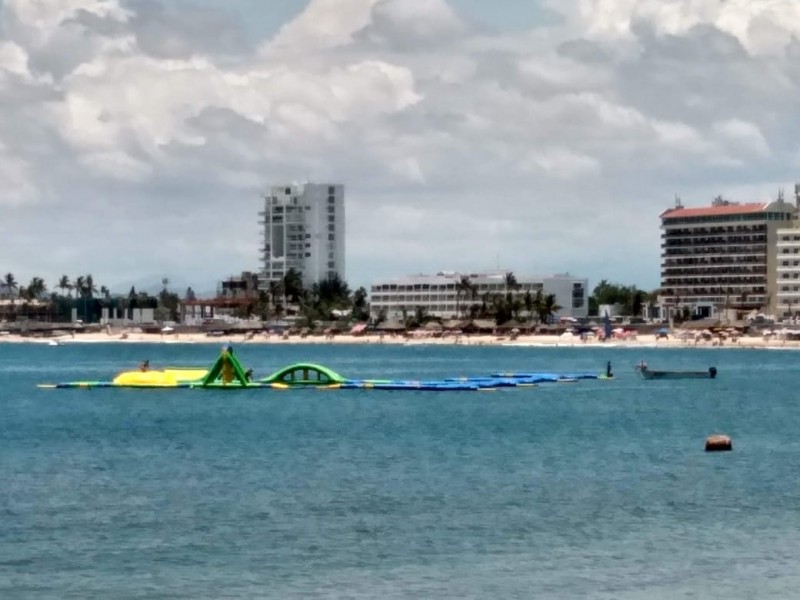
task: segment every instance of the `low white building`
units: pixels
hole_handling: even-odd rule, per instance
[[[404,313],[411,316],[419,308],[424,308],[428,315],[441,318],[456,318],[468,312],[469,307],[497,295],[505,296],[509,291],[521,300],[529,291],[534,297],[540,290],[545,297],[553,293],[560,308],[556,316],[580,318],[588,316],[588,279],[565,274],[542,277],[514,275],[518,285],[515,290],[509,290],[506,285],[506,271],[484,273],[440,272],[434,275],[415,275],[375,282],[370,286],[370,311],[373,318],[383,313],[389,319],[401,319]],[[466,291],[460,283],[465,279],[469,281],[471,289]]]

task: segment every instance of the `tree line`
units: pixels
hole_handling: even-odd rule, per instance
[[[49,317],[51,321],[60,318],[68,320],[71,309],[75,306],[85,322],[98,321],[103,306],[127,312],[132,308],[154,308],[156,321],[178,320],[181,301],[197,299],[190,286],[182,297],[168,289],[168,278],[162,279],[162,290],[156,295],[136,291],[132,286],[127,295],[113,296],[105,285],[97,286],[91,274],[76,276],[73,280],[67,275],[61,275],[51,292],[42,277],[33,277],[27,285],[19,284],[12,273],[7,273],[2,280],[6,296],[23,300],[21,313]],[[243,318],[280,319],[288,316],[299,317],[308,327],[320,321],[370,320],[370,308],[367,290],[363,286],[353,291],[337,273],[308,287],[304,286],[301,273],[292,268],[281,279],[272,281],[236,309],[236,316]],[[513,271],[504,276],[504,290],[480,293],[478,287],[467,274],[456,282],[456,318],[471,319],[489,319],[501,324],[513,319],[521,323],[549,323],[561,309],[554,294],[545,294],[541,289],[520,294],[521,287]],[[611,283],[604,279],[597,284],[589,298],[589,316],[599,316],[599,306],[616,305],[622,314],[641,316],[644,306],[655,304],[657,292],[646,292],[635,287]],[[402,308],[404,324],[409,327],[423,325],[434,318],[425,307]],[[384,310],[374,320],[379,323],[388,319]],[[13,318],[16,308],[12,308],[5,316]],[[33,303],[40,307],[31,311]]]
[[[18,317],[32,318],[37,320],[58,321],[70,321],[73,308],[77,309],[78,318],[88,323],[99,321],[103,307],[118,310],[128,315],[132,309],[149,308],[154,309],[157,320],[177,320],[181,298],[177,294],[169,292],[166,285],[168,280],[163,280],[164,287],[159,294],[153,295],[143,292],[137,292],[133,286],[127,295],[120,295],[112,297],[111,292],[105,285],[97,286],[91,274],[76,276],[73,280],[67,275],[61,275],[51,291],[42,277],[33,277],[27,285],[19,283],[13,273],[6,273],[1,281],[5,290],[4,296],[17,301],[5,309],[2,316],[13,320]]]

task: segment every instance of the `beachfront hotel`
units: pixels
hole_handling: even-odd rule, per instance
[[[800,230],[793,229],[798,213],[798,206],[784,200],[781,194],[776,201],[764,203],[735,203],[717,197],[709,207],[687,208],[676,200],[676,206],[661,213],[661,283],[659,301],[664,318],[670,318],[687,310],[693,317],[714,317],[725,311],[735,311],[740,314],[756,311],[775,315],[779,302],[777,281],[779,272],[778,253],[780,248],[781,256],[792,255],[795,240],[800,251]],[[789,274],[793,281],[800,272],[800,255],[795,259],[782,258],[781,274]],[[792,291],[800,300],[800,288]],[[778,235],[787,228],[793,233]]]
[[[776,306],[776,316],[787,317],[796,317],[800,311],[800,220],[794,220],[791,227],[777,229],[777,243],[776,292],[777,299]],[[800,184],[795,184],[795,203],[800,212]]]
[[[265,290],[271,281],[281,281],[290,269],[294,269],[301,274],[304,286],[308,287],[322,280],[335,275],[345,280],[345,229],[344,186],[340,184],[296,183],[271,187],[264,197],[264,210],[258,214],[263,218],[260,222],[264,228],[263,265],[260,275],[260,287]]]
[[[507,289],[504,271],[482,273],[440,272],[434,275],[415,275],[376,282],[370,287],[370,312],[373,319],[382,314],[389,319],[402,319],[404,314],[413,315],[418,308],[423,308],[428,315],[439,318],[454,318],[468,312],[470,306],[481,303],[496,295],[504,296],[509,292],[521,300],[529,291],[534,297],[540,290],[544,296],[554,293],[557,304],[561,306],[557,316],[578,318],[588,316],[588,279],[565,274],[542,277],[516,276],[518,287],[514,290]],[[473,290],[468,293],[458,290],[462,277],[468,277]]]

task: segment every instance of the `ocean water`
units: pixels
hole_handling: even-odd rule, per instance
[[[41,390],[36,383],[84,379],[107,379],[147,358],[156,367],[211,364],[219,348],[211,344],[76,344],[60,346],[5,344],[0,346],[0,589],[1,599],[442,598],[602,598],[789,598],[800,591],[800,450],[799,353],[788,351],[721,349],[521,348],[462,346],[241,345],[236,354],[260,376],[297,360],[320,362],[349,377],[422,378],[487,374],[494,371],[601,371],[611,359],[617,378],[489,392],[462,392],[121,390]],[[718,380],[641,381],[632,367],[644,358],[652,368],[719,368]],[[719,431],[733,437],[733,453],[704,453],[705,436]]]

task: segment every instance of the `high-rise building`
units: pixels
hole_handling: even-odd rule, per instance
[[[276,186],[272,186],[264,198],[264,211],[260,213],[264,230],[263,267],[260,276],[262,290],[271,282],[281,280],[291,268],[301,274],[304,286],[308,286],[335,275],[345,280],[345,227],[344,186],[339,184],[324,184],[302,183]]]
[[[782,228],[777,231],[777,257],[776,290],[777,300],[775,316],[795,318],[800,315],[800,221],[794,220],[791,227]],[[800,182],[795,187],[795,204],[800,212]]]
[[[663,316],[668,318],[687,311],[694,317],[713,317],[725,309],[744,313],[754,310],[773,312],[777,304],[777,253],[779,228],[789,228],[797,216],[797,207],[783,200],[782,196],[772,202],[739,204],[717,198],[710,207],[686,208],[678,201],[675,207],[661,214],[662,241],[661,284],[659,299]]]

